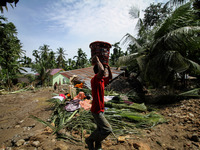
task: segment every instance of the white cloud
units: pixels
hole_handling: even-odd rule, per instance
[[[135,7],[141,11],[150,5],[149,4],[153,2],[152,0],[59,0],[52,3],[47,7],[46,6],[47,21],[50,22],[51,26],[47,26],[49,30],[59,32],[63,34],[63,40],[68,39],[68,46],[72,48],[74,44],[74,49],[83,48],[86,52],[89,57],[90,55],[90,50],[88,47],[89,43],[98,40],[106,41],[112,44],[117,42],[127,33],[134,35],[138,32],[135,30],[135,26],[138,19],[132,19],[129,13],[131,7]],[[139,16],[142,17],[142,15]]]
[[[59,26],[60,30],[63,31],[70,27],[70,33],[68,34],[79,36],[89,36],[96,35],[103,36],[108,36],[112,37],[113,35],[117,35],[123,32],[127,32],[134,28],[133,21],[130,17],[129,13],[130,7],[134,5],[136,1],[130,0],[93,0],[71,0],[70,2],[67,0],[62,0],[62,4],[61,2],[53,3],[48,12],[48,17],[49,21],[54,23],[54,25]],[[140,1],[139,2],[144,8],[147,3]]]
[[[77,54],[78,48],[82,48],[86,53],[89,58],[90,54],[89,44],[94,41],[99,40],[110,42],[112,44],[117,42],[127,33],[134,35],[137,31],[133,29],[137,20],[132,20],[129,14],[129,11],[132,6],[137,7],[141,11],[148,7],[150,3],[155,2],[155,0],[48,0],[48,2],[38,0],[21,1],[14,10],[9,10],[10,16],[16,24],[18,28],[20,39],[24,46],[23,49],[26,49],[29,57],[31,56],[33,50],[38,48],[44,44],[50,45],[50,48],[56,51],[58,47],[63,47],[69,55],[68,54],[67,58],[71,58]],[[31,4],[34,2],[34,5]],[[18,11],[19,13],[17,17]]]
[[[148,6],[148,1],[137,0],[69,0],[62,0],[60,1],[56,1],[47,7],[46,8],[47,20],[49,23],[48,30],[53,31],[59,32],[63,34],[63,39],[70,39],[71,43],[66,44],[70,47],[73,47],[72,44],[77,48],[83,48],[86,52],[89,57],[90,55],[90,50],[88,46],[90,42],[97,41],[95,40],[100,40],[109,42],[113,44],[117,42],[127,33],[135,35],[137,31],[133,29],[136,22],[136,20],[131,19],[130,14],[129,16],[129,11],[132,6],[138,7],[139,5],[143,9]]]

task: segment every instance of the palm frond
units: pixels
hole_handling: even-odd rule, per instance
[[[200,88],[196,88],[196,89],[191,90],[178,94],[182,96],[193,97],[200,97]]]
[[[180,73],[186,71],[189,67],[189,65],[186,60],[181,54],[176,51],[168,51],[167,50],[166,55],[168,55],[168,57],[166,66],[167,66],[169,71],[173,71],[172,70],[176,72],[176,73]]]
[[[170,0],[169,2],[173,4],[173,5],[177,5],[182,4],[187,1],[185,0]]]
[[[184,5],[181,6],[174,11],[171,16],[168,17],[163,23],[160,27],[155,34],[154,39],[158,39],[162,37],[169,32],[170,32],[179,28],[187,26],[195,26],[197,25],[197,21],[198,20],[194,19],[194,15],[195,16],[191,6],[192,4],[192,2],[189,2]]]
[[[192,74],[199,75],[200,75],[200,65],[195,62],[191,60],[187,60],[190,65],[189,70]]]
[[[140,76],[144,79],[146,67],[146,65],[148,61],[148,57],[145,55],[141,55],[143,56],[140,56],[136,58],[138,66],[139,66],[140,72],[141,70]]]
[[[49,123],[45,121],[44,121],[41,119],[35,116],[31,115],[29,117],[45,125],[50,127],[53,131],[56,131],[56,128]]]
[[[137,39],[130,34],[128,32],[125,36],[124,35],[120,41],[121,44],[121,41],[123,45],[128,45],[132,44],[133,45],[134,43],[139,50],[141,47],[137,41]]]
[[[165,82],[170,82],[169,79],[169,77],[170,79],[172,74],[170,74],[175,72],[179,73],[183,72],[189,69],[190,65],[188,64],[188,60],[185,59],[179,52],[175,51],[167,51],[167,52],[159,54],[154,57],[150,59],[147,65],[145,74],[145,78],[152,82],[162,84],[160,85],[167,83]],[[171,79],[171,82],[173,82],[173,79]]]
[[[136,53],[134,53],[127,56],[125,56],[119,57],[119,58],[116,64],[118,67],[122,66],[126,66],[135,64],[136,62],[136,58],[142,54]]]
[[[155,41],[152,45],[151,51],[151,55],[156,55],[162,51],[173,50],[179,51],[182,55],[186,55],[184,54],[187,50],[192,49],[196,49],[200,48],[200,35],[199,37],[200,31],[200,27],[198,26],[189,26],[185,27],[179,28],[168,33],[159,39]]]
[[[143,23],[141,18],[139,18],[135,27],[135,30],[139,30],[142,25],[142,23]]]
[[[57,132],[64,128],[66,125],[67,127],[67,123],[71,121],[71,119],[75,116],[78,111],[77,109],[76,111],[75,111],[67,118],[63,117],[63,121],[56,130],[55,132]]]

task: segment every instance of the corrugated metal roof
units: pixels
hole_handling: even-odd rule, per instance
[[[90,90],[91,88],[90,82],[93,76],[94,76],[93,67],[87,67],[89,68],[84,68],[73,70],[71,70],[60,73],[61,74],[66,77],[69,78],[73,76],[73,75],[77,75],[78,80],[82,82],[83,84],[84,82],[86,87],[87,86]],[[125,72],[121,70],[116,70],[116,67],[111,67],[111,71],[113,76],[113,80],[114,79],[121,74]]]

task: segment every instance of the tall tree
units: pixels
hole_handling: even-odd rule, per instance
[[[39,62],[40,58],[39,51],[37,50],[33,50],[33,53],[32,54],[35,58],[36,63]]]
[[[31,67],[32,65],[32,59],[30,57],[24,56],[23,56],[20,61],[23,67]]]
[[[66,62],[67,65],[66,66],[65,70],[71,70],[76,69],[76,61],[71,59],[70,57]]]
[[[137,47],[136,44],[131,45],[130,43],[129,46],[127,48],[128,54],[131,54],[139,52],[137,51]]]
[[[110,61],[111,65],[115,65],[119,57],[124,56],[124,54],[122,50],[121,51],[121,47],[119,47],[120,42],[118,42],[113,45],[111,46],[115,47],[113,49],[113,53],[111,55]]]
[[[49,56],[49,61],[50,59],[49,64],[49,69],[57,68],[56,67],[56,57],[54,52],[52,51],[50,51]]]
[[[157,26],[161,23],[162,23],[165,18],[166,20],[166,17],[170,15],[171,10],[168,6],[168,3],[164,5],[161,3],[153,4],[155,3],[151,4],[150,5],[150,6],[145,9],[144,12],[144,14],[145,12],[143,21],[145,28],[146,29],[150,29],[156,25]]]
[[[58,53],[57,62],[57,67],[60,68],[65,68],[65,58],[66,60],[65,55],[68,55],[64,53],[66,52],[65,51],[64,48],[61,48],[61,47],[57,49],[57,55]]]
[[[49,53],[51,49],[49,48],[50,46],[45,44],[44,45],[39,47],[40,51],[39,51],[41,55],[41,59],[47,60],[49,56]]]
[[[39,47],[39,50],[34,50],[33,52],[33,56],[35,56],[35,60],[36,60],[35,64],[33,65],[33,69],[37,72],[38,72],[39,76],[38,74],[37,78],[40,82],[41,81],[42,86],[49,84],[48,81],[49,83],[49,78],[50,68],[52,68],[52,61],[56,61],[55,60],[51,60],[53,56],[52,57],[52,52],[49,52],[52,50],[48,47],[50,46],[45,44],[44,45]]]
[[[2,69],[0,75],[5,84],[10,90],[10,88],[12,85],[12,78],[13,80],[16,76],[16,73],[19,72],[20,65],[18,61],[22,55],[23,53],[22,47],[20,41],[17,37],[17,31],[15,25],[12,23],[7,21],[7,19],[2,16],[0,18],[0,65]]]
[[[86,67],[87,63],[88,62],[86,53],[84,52],[83,51],[81,48],[79,48],[77,54],[77,56],[74,56],[73,59],[76,58],[77,59],[76,62],[76,68],[82,68]]]

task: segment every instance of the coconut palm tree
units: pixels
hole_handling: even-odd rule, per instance
[[[48,63],[48,61],[44,60],[40,60],[39,62],[33,65],[34,70],[38,73],[37,77],[36,78],[39,82],[40,80],[40,83],[42,86],[50,84],[48,82],[50,81],[48,81],[50,74],[50,69],[47,69],[46,67]]]
[[[23,67],[31,67],[32,63],[32,59],[29,57],[25,56],[24,55],[20,61]]]
[[[39,73],[38,74],[37,78],[41,83],[42,86],[46,84],[48,84],[49,75],[50,67],[51,69],[54,61],[55,63],[55,60],[51,60],[54,58],[53,54],[50,50],[52,49],[49,49],[49,45],[44,44],[44,45],[39,47],[39,50],[34,50],[33,52],[33,56],[35,56],[36,63],[32,64],[34,65],[32,66],[35,71]]]
[[[68,70],[72,70],[76,68],[76,61],[71,59],[70,57],[66,62],[67,65],[65,69]]]
[[[40,51],[39,50],[41,58],[42,59],[47,60],[49,55],[49,53],[51,49],[49,48],[50,46],[45,44],[44,45],[39,47]]]
[[[118,58],[124,55],[124,54],[120,47],[119,46],[120,43],[118,42],[112,45],[114,48],[113,49],[113,53],[111,54],[110,61],[111,65],[115,65],[116,61],[117,63]]]
[[[56,62],[55,53],[52,51],[50,51],[49,56],[49,61],[50,59],[49,64],[49,69],[52,69],[56,67]]]
[[[64,53],[66,52],[65,51],[63,47],[62,49],[61,47],[57,49],[57,55],[58,53],[57,62],[57,67],[60,68],[64,68],[65,66],[65,58],[66,60],[65,55],[68,55]]]
[[[77,59],[76,62],[76,68],[84,68],[86,66],[87,62],[88,62],[86,53],[84,52],[83,51],[81,48],[79,48],[77,54],[78,52],[78,55],[73,57],[73,59],[76,58]]]
[[[197,18],[196,11],[200,10],[195,10],[192,6],[194,2],[189,2],[177,8],[160,26],[153,30],[154,34],[153,33],[152,41],[147,43],[145,47],[144,45],[138,48],[138,53],[130,55],[126,57],[120,57],[118,64],[123,65],[128,64],[133,66],[137,66],[142,73],[141,75],[145,81],[145,79],[150,82],[157,87],[161,85],[165,85],[167,84],[173,86],[174,73],[182,73],[186,71],[196,74],[200,74],[200,66],[194,58],[190,57],[192,52],[197,52],[200,48],[200,27],[198,26],[199,22],[199,18]],[[126,39],[131,39],[135,44],[138,40],[134,38],[127,34]]]

